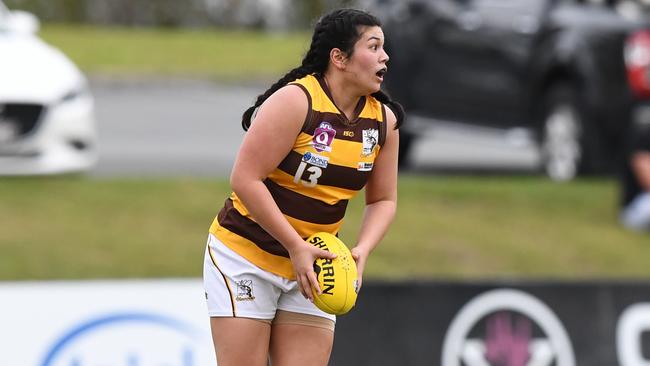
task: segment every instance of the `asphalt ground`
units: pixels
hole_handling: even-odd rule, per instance
[[[237,150],[243,135],[240,125],[240,113],[254,99],[257,87],[221,86],[215,83],[195,80],[159,80],[119,81],[104,79],[91,81],[91,88],[96,102],[100,157],[98,163],[90,174],[97,176],[223,176],[229,174]]]
[[[228,176],[244,133],[240,126],[241,114],[268,85],[238,85],[222,84],[211,81],[174,79],[170,80],[119,80],[107,78],[92,78],[91,89],[95,98],[99,136],[100,160],[90,174],[97,177],[172,177],[181,176],[204,177],[221,177]],[[534,172],[538,157],[534,147],[488,130],[469,130],[445,125],[422,131],[422,138],[414,144],[411,160],[413,172],[430,173],[442,172],[496,174],[504,172],[525,173]]]

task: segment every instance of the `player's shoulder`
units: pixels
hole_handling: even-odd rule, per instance
[[[255,115],[255,124],[265,124],[268,122],[274,129],[280,126],[299,129],[308,114],[309,102],[303,91],[299,87],[292,85],[286,85],[275,91],[264,101]]]
[[[382,104],[383,107],[385,111],[386,117],[387,126],[395,126],[397,122],[397,118],[395,113],[394,112],[388,104]]]
[[[306,95],[302,88],[297,85],[293,84],[287,84],[276,91],[271,95],[265,103],[273,104],[280,108],[307,108],[308,104],[308,100]]]

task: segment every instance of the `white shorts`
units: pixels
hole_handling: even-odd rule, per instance
[[[278,309],[286,311],[323,317],[335,321],[336,316],[323,312],[301,294],[296,281],[287,279],[259,268],[226,246],[213,235],[209,234],[204,263],[204,274],[203,278],[209,317],[240,317],[269,320],[274,318]]]

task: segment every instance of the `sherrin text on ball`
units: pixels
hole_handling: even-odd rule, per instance
[[[350,251],[344,243],[334,235],[324,232],[319,232],[310,236],[307,240],[308,243],[322,249],[336,254],[338,256],[334,259],[320,258],[314,262],[314,270],[317,276],[318,282],[322,292],[318,294],[315,289],[312,289],[314,296],[314,304],[320,309],[330,314],[341,315],[350,311],[355,304],[357,298],[358,286],[357,270],[355,262]]]

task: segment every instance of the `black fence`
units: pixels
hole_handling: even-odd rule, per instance
[[[330,365],[362,365],[521,366],[637,366],[650,365],[650,282],[603,282],[488,282],[477,284],[445,282],[435,283],[368,283],[364,285],[356,306],[349,314],[339,317]]]

